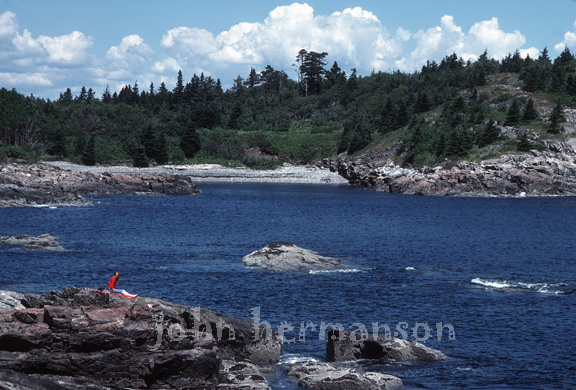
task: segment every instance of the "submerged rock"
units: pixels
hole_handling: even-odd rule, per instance
[[[67,251],[66,249],[60,245],[61,241],[58,237],[51,236],[50,234],[43,234],[36,237],[23,234],[20,235],[0,237],[0,245],[14,245],[21,246],[27,250],[61,252]]]
[[[401,379],[392,375],[384,374],[373,372],[365,372],[359,369],[347,368],[338,368],[328,363],[320,363],[311,361],[294,363],[288,370],[288,375],[298,379],[298,385],[305,388],[327,390],[339,390],[343,389],[350,390],[393,390],[402,388],[403,384]]]
[[[324,256],[310,250],[301,248],[293,244],[285,242],[274,242],[266,245],[261,249],[253,252],[243,257],[243,264],[250,267],[259,267],[268,270],[282,272],[304,271],[315,270],[330,270],[343,268],[338,259]]]
[[[362,359],[368,359],[381,360],[385,362],[434,361],[446,360],[448,357],[440,351],[427,347],[419,342],[380,335],[374,339],[374,335],[368,333],[363,335],[360,331],[351,332],[336,330],[331,330],[328,334],[328,340],[326,345],[327,351],[327,360],[333,362],[352,361]]]
[[[0,292],[0,350],[0,382],[31,383],[35,381],[50,381],[47,375],[68,378],[68,382],[84,382],[92,388],[108,387],[117,388],[236,388],[260,390],[267,389],[267,381],[257,370],[257,365],[277,362],[281,353],[281,338],[276,335],[263,339],[253,337],[254,325],[251,321],[223,315],[209,310],[182,305],[151,298],[138,297],[131,300],[106,292],[71,287],[61,291],[55,291],[48,295],[24,294]],[[238,376],[224,361],[243,362],[251,373],[249,377]],[[14,376],[5,374],[11,372],[22,374]],[[229,387],[218,387],[224,381]]]

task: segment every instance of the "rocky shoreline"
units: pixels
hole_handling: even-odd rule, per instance
[[[528,153],[503,155],[497,158],[476,162],[446,162],[443,166],[433,167],[425,167],[421,169],[404,168],[395,164],[385,152],[380,152],[374,149],[355,157],[350,158],[343,156],[337,160],[337,171],[353,185],[394,193],[425,195],[458,196],[509,196],[576,195],[576,138],[570,138],[565,141],[541,141],[547,147],[545,151],[532,150]]]
[[[62,161],[31,164],[21,164],[11,163],[0,165],[0,207],[47,205],[74,205],[86,203],[85,196],[125,193],[143,194],[194,194],[199,192],[196,183],[218,182],[223,183],[265,183],[350,185],[393,193],[439,196],[517,196],[576,195],[576,138],[569,138],[564,141],[541,141],[547,150],[542,151],[532,150],[527,153],[506,155],[478,162],[445,162],[443,166],[416,169],[402,167],[393,162],[391,152],[373,148],[353,157],[342,155],[336,160],[325,159],[312,166],[295,166],[287,164],[275,170],[255,170],[236,168],[228,168],[215,164],[189,165],[170,165],[146,168],[137,168],[126,166],[84,166]]]
[[[73,205],[86,203],[85,195],[102,195],[124,193],[147,194],[194,194],[199,192],[196,186],[188,176],[174,174],[166,175],[154,175],[143,173],[136,173],[126,174],[105,172],[95,173],[85,170],[73,171],[42,163],[34,164],[21,164],[12,163],[0,165],[0,207],[13,206],[55,205],[67,204]]]
[[[335,172],[321,167],[312,166],[306,167],[288,165],[272,171],[261,171],[227,168],[215,164],[199,165],[166,166],[147,168],[137,168],[126,166],[100,166],[90,167],[64,162],[45,162],[34,164],[23,164],[11,163],[0,165],[0,207],[9,207],[47,205],[76,205],[86,203],[85,195],[106,195],[122,193],[131,193],[139,195],[154,194],[195,194],[199,192],[195,183],[216,182],[239,183],[290,183],[347,185],[347,181]]]
[[[210,310],[144,297],[130,299],[99,289],[69,287],[61,291],[53,291],[49,294],[27,294],[0,290],[0,389],[16,389],[21,390],[44,389],[70,390],[87,388],[100,390],[117,389],[167,389],[184,388],[192,390],[271,390],[266,376],[275,372],[272,365],[278,362],[282,352],[283,334],[256,322],[220,314]],[[337,365],[342,362],[371,358],[382,362],[432,362],[447,359],[446,355],[414,341],[379,336],[375,338],[344,331],[333,330],[328,333],[327,360],[334,363],[311,361],[295,363],[286,373],[303,387],[317,389],[400,389],[403,381],[395,376]]]

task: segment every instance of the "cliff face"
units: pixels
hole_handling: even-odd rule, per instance
[[[576,138],[570,138],[565,141],[542,141],[547,149],[541,152],[534,150],[524,154],[512,154],[478,162],[467,162],[449,163],[442,167],[415,169],[401,167],[393,163],[386,154],[379,154],[372,151],[353,158],[340,157],[337,161],[337,171],[353,185],[394,193],[425,195],[484,196],[562,195],[576,195]]]

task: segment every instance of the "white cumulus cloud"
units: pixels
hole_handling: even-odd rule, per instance
[[[576,47],[576,21],[575,21],[573,26],[575,31],[571,31],[565,32],[563,41],[559,43],[554,46],[555,50],[559,53],[563,51],[567,48],[570,49],[575,49]]]
[[[222,31],[213,32],[194,26],[182,26],[171,28],[160,37],[145,42],[141,35],[133,34],[122,37],[104,55],[97,57],[92,51],[95,39],[77,30],[61,36],[34,35],[34,30],[19,30],[17,15],[9,10],[0,14],[0,67],[2,86],[17,87],[23,85],[53,85],[52,91],[82,85],[103,91],[107,84],[114,86],[137,82],[142,86],[152,81],[157,87],[163,80],[170,89],[180,68],[187,80],[194,73],[220,78],[226,88],[238,75],[246,78],[251,66],[259,71],[270,65],[295,77],[293,65],[300,49],[328,53],[327,68],[335,61],[347,74],[354,67],[361,76],[375,71],[418,71],[427,60],[441,61],[445,56],[455,53],[466,60],[476,60],[486,49],[490,57],[500,59],[518,49],[523,56],[537,57],[539,51],[532,47],[525,48],[526,39],[520,31],[503,31],[497,18],[478,21],[470,27],[463,27],[450,15],[444,15],[436,26],[423,26],[418,32],[399,27],[392,30],[383,24],[377,15],[361,7],[352,7],[328,14],[316,14],[313,7],[304,2],[274,7],[263,21],[238,23]],[[560,52],[565,47],[576,48],[576,25],[573,31],[566,32],[563,41],[554,47]]]
[[[481,53],[486,49],[493,59],[500,59],[520,48],[526,43],[526,39],[518,30],[508,34],[499,28],[498,19],[494,17],[490,20],[478,22],[473,25],[466,37],[463,49],[462,56],[465,60],[476,60]]]
[[[0,40],[11,39],[17,34],[18,30],[18,26],[16,14],[9,11],[0,14]]]
[[[507,32],[500,29],[498,21],[495,17],[489,20],[477,22],[466,32],[456,24],[453,17],[449,15],[441,17],[440,25],[426,30],[421,30],[414,34],[417,46],[410,55],[410,66],[417,69],[428,60],[438,61],[446,56],[454,53],[466,60],[474,61],[486,50],[491,58],[500,60],[518,49],[523,56],[529,55],[534,58],[538,56],[538,50],[533,47],[526,49],[520,49],[526,42],[526,38],[519,31]]]
[[[86,63],[89,57],[88,51],[91,47],[93,43],[93,39],[84,35],[82,32],[74,31],[71,33],[66,35],[51,37],[42,35],[38,37],[38,42],[44,47],[48,54],[47,62],[63,65],[80,65]]]
[[[122,39],[120,44],[116,46],[112,46],[107,52],[105,58],[105,63],[110,75],[118,76],[122,74],[121,80],[130,75],[141,71],[149,66],[150,62],[155,56],[154,52],[144,41],[139,35],[134,34],[126,36]],[[129,81],[133,82],[134,80]]]

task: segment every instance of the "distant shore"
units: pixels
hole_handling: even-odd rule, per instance
[[[325,168],[314,166],[302,166],[286,164],[274,170],[253,170],[245,168],[233,168],[215,164],[167,165],[144,168],[138,168],[126,166],[85,166],[63,161],[44,162],[44,164],[75,172],[105,173],[130,175],[135,174],[166,175],[181,175],[190,177],[194,183],[216,182],[223,183],[276,183],[299,184],[319,184],[348,185],[348,181],[337,173]]]
[[[214,164],[190,165],[172,165],[144,168],[136,168],[128,166],[85,166],[63,161],[29,164],[8,163],[0,165],[0,207],[14,207],[85,204],[88,195],[106,195],[122,193],[131,193],[140,195],[153,194],[194,194],[202,191],[197,185],[203,183],[269,183],[335,185],[348,185],[348,181],[329,168],[317,166],[295,166],[286,164],[275,170],[254,170],[238,168],[228,168]]]

